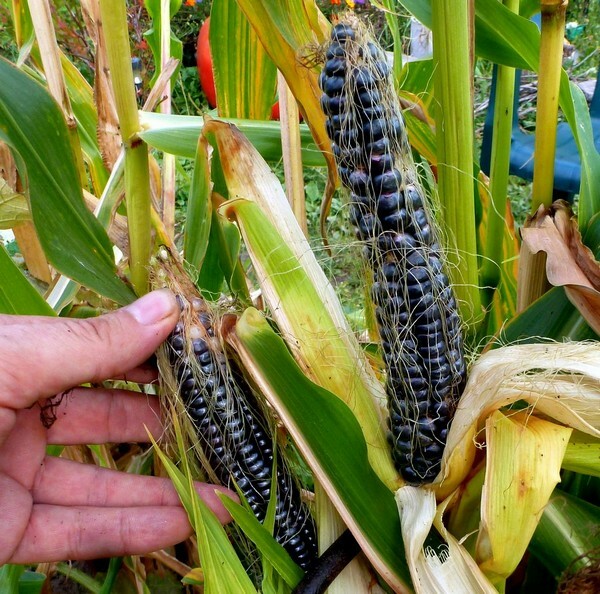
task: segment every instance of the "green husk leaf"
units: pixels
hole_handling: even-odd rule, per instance
[[[51,316],[55,315],[52,309],[38,292],[25,277],[9,255],[4,247],[0,244],[0,276],[3,280],[0,284],[0,312],[7,314],[30,315],[47,315]]]
[[[397,486],[397,474],[391,464],[389,452],[380,417],[370,394],[366,391],[360,365],[366,364],[354,358],[346,339],[347,335],[337,325],[324,305],[319,294],[302,264],[256,204],[245,200],[228,201],[225,206],[227,215],[236,220],[259,278],[264,298],[270,305],[279,328],[300,364],[314,381],[333,392],[347,404],[361,422],[361,426],[369,447],[369,458],[377,473],[392,486]]]
[[[579,432],[574,432],[570,439],[564,456],[562,465],[564,469],[592,476],[600,477],[600,440],[589,435]]]
[[[318,479],[347,525],[351,530],[371,562],[388,583],[399,592],[406,592],[410,578],[404,558],[399,521],[392,492],[382,483],[369,464],[364,436],[354,415],[342,401],[331,393],[311,382],[294,361],[283,342],[257,310],[248,308],[227,337],[241,357],[245,367],[281,418]]]
[[[481,528],[478,536],[476,557],[481,568],[494,584],[502,584],[516,568],[525,552],[544,508],[555,486],[560,480],[560,466],[572,429],[536,417],[526,412],[506,414],[496,410],[486,421],[486,441],[487,445],[486,474],[482,497]]]
[[[441,521],[441,513],[436,507],[435,493],[431,490],[408,486],[398,489],[395,497],[401,519],[403,536],[409,566],[417,594],[467,592],[471,594],[496,594],[495,590],[469,554],[453,535],[447,532]]]
[[[184,260],[197,269],[200,269],[207,250],[211,224],[212,213],[210,169],[209,162],[210,157],[209,146],[204,137],[200,136],[198,140],[194,164],[193,174],[187,204],[187,211],[184,241]]]
[[[199,136],[204,125],[204,119],[200,116],[189,116],[173,115],[145,112],[140,112],[140,120],[143,130],[138,134],[148,145],[165,152],[189,158],[194,158]],[[212,118],[216,120],[235,124],[248,138],[265,160],[272,162],[278,162],[282,159],[281,136],[281,124],[277,121],[261,121]],[[300,124],[300,128],[302,152],[302,161],[305,166],[322,167],[326,165],[323,155],[316,145],[307,124]]]
[[[181,439],[181,429],[177,421],[177,417],[174,413],[171,417],[175,424],[179,451],[183,454],[184,473],[162,452],[152,437],[150,438],[157,454],[169,475],[187,513],[198,540],[198,544],[204,575],[204,591],[208,594],[256,594],[256,591],[244,569],[223,527],[216,517],[195,491],[189,467],[186,462],[185,453]]]
[[[252,513],[222,494],[219,498],[236,523],[250,540],[255,544],[262,554],[273,566],[279,574],[291,588],[295,587],[305,574],[294,562],[286,551],[272,536],[268,529],[258,521]]]
[[[66,126],[61,112],[44,88],[3,59],[0,59],[0,137],[13,148],[21,175],[28,183],[31,212],[39,238],[47,258],[57,270],[103,295],[123,304],[132,301],[134,294],[117,275],[110,242],[104,230],[84,204],[78,173],[73,159]],[[40,134],[40,130],[52,131],[52,133]]]

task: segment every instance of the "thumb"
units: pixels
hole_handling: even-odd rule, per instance
[[[98,317],[85,320],[31,316],[0,316],[0,383],[2,387],[0,394],[0,405],[12,408],[22,408],[30,405],[40,398],[56,394],[85,382],[101,381],[125,373],[146,360],[166,338],[177,322],[179,309],[173,294],[166,290],[159,290],[148,294],[122,309]]]

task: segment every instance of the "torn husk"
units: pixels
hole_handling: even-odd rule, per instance
[[[416,594],[469,592],[471,594],[498,594],[462,545],[446,531],[436,508],[435,494],[427,489],[406,486],[396,491],[396,501],[398,505],[407,559]],[[434,524],[446,542],[436,547],[427,546],[426,541]]]
[[[531,407],[530,414],[542,414],[560,423],[594,436],[600,436],[600,344],[591,342],[587,343],[549,343],[507,346],[483,354],[473,366],[449,433],[447,446],[443,457],[441,474],[436,483],[436,492],[438,499],[444,498],[460,485],[470,470],[477,447],[475,437],[482,428],[486,418],[495,410],[519,400],[525,400]]]

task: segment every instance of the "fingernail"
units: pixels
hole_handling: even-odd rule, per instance
[[[142,325],[152,325],[157,323],[169,316],[178,308],[173,294],[167,289],[160,289],[147,294],[124,308],[127,311]]]

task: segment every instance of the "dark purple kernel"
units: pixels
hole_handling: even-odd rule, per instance
[[[348,25],[341,23],[337,23],[333,28],[331,34],[331,38],[332,42],[344,43],[349,40],[354,40],[356,35],[355,32],[350,25]]]
[[[401,173],[396,169],[384,172],[380,175],[374,177],[372,184],[377,195],[381,194],[385,194],[397,191],[402,182],[402,178]]]
[[[329,60],[335,57],[340,57],[345,56],[346,52],[345,48],[337,42],[333,42],[328,46],[326,53],[326,59]]]
[[[345,73],[346,67],[346,60],[342,57],[334,57],[334,58],[327,60],[323,69],[327,76],[341,76]]]
[[[340,95],[343,91],[345,82],[345,78],[340,76],[327,76],[325,72],[322,70],[319,80],[319,84],[324,93],[331,96]]]
[[[368,90],[364,89],[358,91],[355,96],[356,103],[362,107],[371,107],[381,102],[381,96],[380,92],[376,89],[370,89]]]
[[[379,216],[383,216],[399,208],[402,208],[404,204],[401,193],[396,191],[395,192],[380,194],[377,200],[377,208]]]

